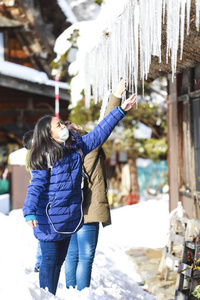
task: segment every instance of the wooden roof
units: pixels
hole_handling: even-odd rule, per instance
[[[3,74],[0,74],[0,87],[5,87],[13,89],[17,91],[21,91],[26,92],[30,94],[40,95],[48,97],[55,98],[55,87],[49,85],[33,82],[15,77],[8,76]],[[67,89],[59,88],[59,96],[60,100],[64,101],[69,102],[70,98],[69,94]]]

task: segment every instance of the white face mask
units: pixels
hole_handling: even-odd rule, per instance
[[[69,137],[69,131],[67,127],[65,127],[65,128],[58,132],[57,134],[59,135],[59,139],[54,138],[58,141],[64,143]]]

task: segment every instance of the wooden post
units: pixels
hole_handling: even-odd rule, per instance
[[[139,195],[139,191],[138,178],[136,162],[135,158],[131,158],[128,160],[130,171],[130,189],[132,194],[136,194]]]

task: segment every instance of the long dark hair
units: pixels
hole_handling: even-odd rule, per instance
[[[49,156],[50,164],[53,165],[56,161],[60,159],[62,160],[64,156],[64,150],[62,146],[54,139],[51,136],[51,124],[52,116],[48,115],[47,115],[43,117],[36,123],[34,130],[33,141],[32,147],[30,153],[29,166],[31,170],[35,170],[48,169],[47,156],[48,154]],[[66,150],[70,150],[71,134],[66,143]]]

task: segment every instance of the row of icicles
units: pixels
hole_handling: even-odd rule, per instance
[[[182,59],[184,37],[185,17],[187,20],[187,35],[189,31],[191,0],[126,0],[124,3],[124,9],[122,14],[113,22],[108,25],[98,43],[85,57],[85,92],[86,106],[89,107],[91,97],[97,102],[99,99],[103,99],[102,114],[107,104],[108,99],[107,95],[118,82],[121,77],[128,81],[130,93],[137,92],[138,74],[143,83],[147,78],[151,63],[151,56],[157,56],[161,63],[161,42],[162,24],[166,24],[167,29],[166,54],[166,61],[168,64],[168,57],[171,56],[172,79],[176,73],[177,57],[177,51],[180,44],[180,59]],[[196,27],[199,31],[199,22],[200,0],[196,0]]]

